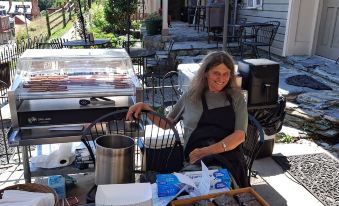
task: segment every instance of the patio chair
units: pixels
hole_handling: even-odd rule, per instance
[[[171,71],[167,73],[162,77],[161,93],[162,97],[162,105],[165,107],[173,107],[177,102],[182,94],[182,93],[179,88],[178,81],[178,76],[179,76],[177,71]]]
[[[128,121],[125,119],[128,109],[122,109],[124,110],[119,110],[106,114],[95,120],[88,126],[84,129],[82,136],[82,141],[89,151],[91,159],[95,162],[95,139],[101,135],[116,134],[126,135],[135,139],[135,173],[145,173],[151,171],[159,173],[170,173],[175,171],[179,171],[182,167],[183,159],[183,148],[177,131],[170,121],[165,117],[153,111],[142,111],[139,119],[132,121]],[[160,122],[166,129],[162,129],[152,122]]]
[[[260,124],[253,116],[249,114],[248,117],[248,125],[246,137],[245,141],[243,144],[243,150],[244,152],[247,169],[248,181],[250,184],[250,177],[252,176],[256,177],[256,171],[252,170],[252,167],[253,163],[257,156],[261,148],[264,143],[264,133],[263,129]]]
[[[38,43],[38,48],[41,49],[62,49],[64,47],[63,44],[63,43],[69,41],[66,39],[59,38],[57,39],[53,39],[49,41],[51,42],[46,42]]]
[[[173,46],[175,42],[173,39],[171,39],[168,44],[167,48],[164,50],[156,51],[155,58],[147,59],[147,66],[150,67],[155,67],[161,65],[168,64],[168,60],[171,58],[170,56]]]
[[[178,72],[176,71],[170,71],[165,74],[166,75],[160,76],[153,75],[147,76],[148,79],[146,83],[147,87],[146,88],[146,96],[145,94],[146,99],[144,101],[148,102],[154,107],[158,109],[162,109],[166,112],[170,111],[170,110],[176,103],[180,97],[182,93],[179,88],[178,81]]]
[[[234,24],[228,25],[227,43],[226,46],[229,51],[232,55],[240,54],[240,42],[243,31],[245,33],[243,25],[246,23],[247,19],[245,18],[240,18],[234,26]],[[223,41],[223,34],[222,32],[220,33],[216,33],[215,32],[214,37],[217,43],[217,49],[219,45],[220,44],[218,43]],[[236,53],[232,52],[234,51],[238,52]]]
[[[197,6],[196,9],[194,17],[194,29],[197,29],[198,34],[200,30],[201,20],[202,22],[202,30],[203,32],[206,26],[205,24],[206,18],[206,7],[204,6]]]
[[[252,38],[248,38],[244,33],[243,31],[243,35],[241,38],[241,55],[243,58],[243,50],[244,46],[248,46],[252,48],[253,53],[254,53],[256,58],[260,57],[259,56],[258,47],[268,47],[268,51],[269,59],[271,59],[271,47],[277,31],[277,26],[272,24],[268,24],[264,25],[256,26],[252,28],[253,34],[253,40]]]
[[[146,61],[146,69],[144,75],[145,78],[153,76],[154,77],[160,78],[169,71],[173,70],[176,68],[177,64],[176,59],[176,55],[172,55],[172,49],[174,44],[174,40],[170,40],[169,44],[168,42],[167,50],[160,51],[156,51],[154,58],[147,58]],[[145,79],[146,83],[147,79]]]

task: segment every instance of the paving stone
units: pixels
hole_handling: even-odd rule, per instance
[[[318,92],[309,92],[298,95],[297,100],[297,101],[303,108],[303,104],[308,104],[312,105],[316,109],[328,109],[334,106],[335,105],[339,105],[339,98],[338,100],[339,95],[339,91],[320,91],[322,92],[316,91]]]
[[[339,138],[339,133],[338,131],[333,129],[334,130],[321,131],[317,130],[317,131],[314,132],[318,134],[319,134],[325,137],[332,138]]]
[[[324,122],[318,122],[320,123],[315,123],[311,125],[313,126],[318,130],[324,131],[330,129],[331,129],[331,127],[328,123]]]
[[[337,64],[331,63],[333,64],[329,64],[321,66],[316,67],[312,72],[315,74],[327,79],[337,84],[339,84],[339,64]]]
[[[337,144],[336,144],[333,146],[332,147],[333,150],[339,153],[339,143]]]
[[[324,115],[324,118],[334,123],[339,125],[339,110],[332,110],[328,112],[327,111]]]
[[[321,142],[320,145],[327,148],[329,147],[329,144],[325,143],[326,142]]]
[[[316,68],[317,66],[321,66],[325,65],[324,61],[322,60],[311,58],[308,59],[300,62],[301,65],[307,68]]]
[[[296,63],[295,65],[294,63],[294,68],[299,70],[308,71],[306,67],[305,67],[301,64],[300,63]]]
[[[314,121],[315,119],[315,117],[318,118],[321,116],[312,116],[307,115],[307,113],[299,109],[300,110],[295,110],[291,112],[290,113],[290,114],[299,118],[301,118],[308,121]]]
[[[291,102],[286,102],[286,109],[294,109],[299,107],[299,105]]]
[[[288,62],[289,63],[293,64],[294,63],[304,61],[308,59],[309,57],[310,59],[310,56],[302,55],[295,55],[293,56],[289,56],[286,58]]]

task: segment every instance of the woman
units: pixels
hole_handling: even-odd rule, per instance
[[[232,57],[226,52],[221,51],[217,52],[212,52],[203,59],[201,66],[191,83],[187,92],[182,96],[167,117],[175,123],[182,119],[184,126],[184,149],[185,157],[190,164],[198,164],[200,159],[208,166],[221,166],[227,168],[231,173],[240,187],[245,187],[249,186],[241,144],[245,139],[245,133],[247,129],[247,104],[243,95],[237,90],[232,88],[234,80],[234,63]],[[129,119],[137,118],[142,110],[153,110],[148,104],[140,102],[130,107],[126,117]]]

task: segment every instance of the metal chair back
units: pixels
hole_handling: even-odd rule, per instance
[[[264,143],[264,133],[263,129],[260,124],[253,116],[249,114],[248,117],[248,125],[246,137],[245,141],[243,144],[243,149],[247,168],[248,180],[249,184],[250,182],[250,177],[254,175],[255,177],[255,171],[252,170],[252,167],[253,163],[257,156],[261,148]]]
[[[274,25],[263,25],[265,26],[261,26],[255,27],[255,42],[260,43],[261,43],[261,46],[271,46],[274,39],[275,32],[275,28]]]
[[[93,121],[83,132],[82,137],[82,141],[89,151],[91,158],[95,164],[95,139],[100,136],[111,134],[120,134],[129,136],[135,139],[135,172],[140,173],[144,173],[148,171],[154,171],[160,173],[170,173],[175,171],[179,171],[182,167],[183,161],[183,149],[178,132],[170,121],[165,117],[158,113],[151,111],[142,111],[138,119],[131,121],[126,121],[127,108],[109,113]],[[163,129],[157,126],[157,123],[161,123],[167,129]]]

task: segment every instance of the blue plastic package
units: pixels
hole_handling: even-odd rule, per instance
[[[156,180],[158,192],[158,197],[172,196],[177,194],[179,192],[181,188],[181,184],[177,178],[174,174],[160,174],[156,175]]]
[[[48,179],[48,186],[56,191],[57,194],[59,199],[64,199],[66,196],[65,182],[65,178],[63,176],[59,175],[55,175],[53,176],[49,176]]]

